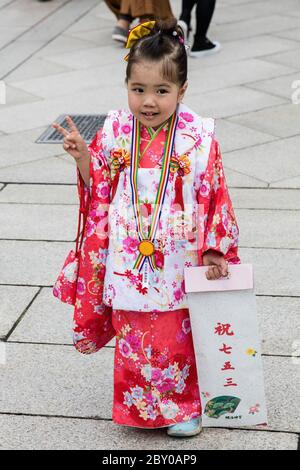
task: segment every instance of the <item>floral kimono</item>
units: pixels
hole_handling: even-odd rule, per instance
[[[131,113],[123,110],[111,111],[89,148],[91,157],[90,168],[90,187],[84,188],[91,201],[86,227],[75,311],[75,345],[80,352],[89,353],[97,351],[116,335],[116,344],[114,362],[114,390],[113,421],[118,424],[146,428],[164,427],[202,415],[188,305],[184,287],[184,267],[202,265],[202,254],[209,249],[221,252],[229,263],[240,263],[238,256],[238,228],[225,179],[219,147],[214,137],[214,120],[200,117],[184,105],[179,105],[177,126],[168,182],[156,236],[154,241],[156,269],[150,272],[147,287],[143,283],[143,273],[134,267],[139,243],[132,206],[130,179],[131,145],[133,118]],[[158,186],[168,124],[157,131],[141,126],[140,155],[138,175],[138,189],[143,222],[148,228]],[[78,171],[78,184],[84,183]]]

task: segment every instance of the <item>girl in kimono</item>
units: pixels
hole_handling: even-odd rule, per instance
[[[207,278],[212,280],[227,275],[227,263],[240,263],[238,256],[238,227],[226,184],[219,145],[216,140],[214,119],[201,117],[182,103],[187,87],[187,57],[182,31],[172,19],[170,22],[145,22],[132,29],[129,35],[126,78],[129,110],[112,110],[88,148],[84,142],[74,124],[69,117],[70,132],[54,124],[65,137],[64,148],[77,160],[77,168],[86,190],[91,196],[91,207],[87,221],[82,268],[79,279],[79,291],[76,304],[78,319],[87,317],[93,308],[100,319],[110,308],[112,324],[105,323],[106,339],[97,343],[98,330],[90,324],[78,330],[78,343],[85,341],[85,353],[98,350],[115,335],[113,421],[119,425],[151,429],[166,427],[169,436],[184,437],[200,434],[202,412],[187,298],[184,287],[184,266],[208,265]],[[89,284],[97,277],[102,280],[96,296],[87,296]]]

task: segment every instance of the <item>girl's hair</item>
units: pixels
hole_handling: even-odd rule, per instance
[[[128,58],[128,62],[126,72],[126,84],[130,78],[133,65],[145,60],[153,61],[162,63],[162,71],[163,77],[167,80],[182,86],[187,79],[187,55],[184,43],[184,35],[182,30],[177,24],[177,20],[173,18],[165,21],[157,20],[155,26],[151,34],[138,40],[131,49]]]

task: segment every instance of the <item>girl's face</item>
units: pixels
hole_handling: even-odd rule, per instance
[[[163,123],[175,112],[177,105],[182,99],[187,87],[187,82],[182,87],[163,78],[161,72],[161,64],[158,62],[143,61],[132,66],[131,76],[128,82],[128,99],[129,107],[134,116],[146,127],[151,127],[156,129]]]

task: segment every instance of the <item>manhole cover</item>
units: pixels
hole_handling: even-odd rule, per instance
[[[103,126],[106,116],[105,114],[85,115],[84,114],[80,115],[65,114],[60,116],[52,122],[56,122],[66,129],[70,129],[69,128],[65,119],[66,116],[70,116],[76,125],[79,131],[86,143],[90,143],[98,130]],[[36,141],[36,143],[63,143],[63,136],[56,131],[51,125],[43,133]]]

